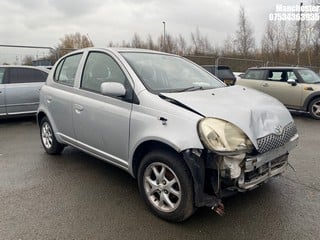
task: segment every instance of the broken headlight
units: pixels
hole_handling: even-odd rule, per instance
[[[253,148],[253,144],[242,130],[233,124],[229,122],[220,119],[212,118],[204,118],[198,122],[198,132],[201,140],[205,147],[212,151],[216,152],[220,154],[237,154],[246,152],[250,152]]]

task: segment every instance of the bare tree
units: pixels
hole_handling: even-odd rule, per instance
[[[312,34],[313,51],[313,55],[315,56],[319,56],[320,54],[320,21],[317,21],[314,25],[313,27]]]
[[[177,39],[177,54],[182,55],[188,54],[187,53],[187,43],[183,36],[180,33]]]
[[[310,66],[312,65],[312,55],[311,57],[312,51],[312,35],[313,27],[310,21],[305,21],[302,23],[301,36],[302,34],[302,40],[300,48],[302,49],[300,50],[305,52],[307,56],[307,61]]]
[[[34,58],[33,56],[29,55],[28,55],[24,57],[22,61],[22,64],[25,65],[30,65],[31,66],[33,62]]]
[[[160,49],[158,47],[154,42],[151,35],[149,34],[147,38],[147,48],[152,50],[156,50]]]
[[[199,28],[197,28],[195,33],[192,32],[191,34],[191,38],[193,45],[193,54],[206,54],[211,53],[213,48],[212,47],[207,37],[206,36],[202,36],[200,32]]]
[[[239,29],[236,33],[236,37],[238,50],[241,55],[245,57],[249,56],[255,48],[255,40],[253,34],[253,29],[247,18],[244,7],[241,6],[239,12],[239,21],[238,23]]]
[[[236,39],[232,38],[234,37],[228,36],[225,40],[222,48],[218,50],[221,52],[221,55],[228,56],[236,55]]]
[[[146,45],[139,35],[136,33],[135,32],[133,38],[131,42],[131,46],[134,48],[146,48]]]
[[[262,40],[262,53],[266,56],[267,60],[278,61],[279,61],[280,50],[281,44],[282,39],[281,36],[277,22],[273,22],[269,21],[266,27],[265,33]]]
[[[177,51],[177,42],[175,38],[171,35],[170,34],[166,34],[166,39],[165,37],[166,45],[165,43],[166,52],[171,53],[177,53],[178,49]]]
[[[75,49],[79,49],[93,46],[93,44],[87,35],[83,35],[78,32],[77,33],[71,34],[66,34],[63,39],[62,37],[60,40],[60,42],[57,47],[57,48],[59,51],[59,56],[62,56],[71,51]]]

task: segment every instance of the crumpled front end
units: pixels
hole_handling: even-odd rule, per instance
[[[280,174],[285,171],[288,163],[288,157],[289,151],[296,147],[298,143],[298,137],[297,130],[293,122],[286,125],[283,129],[282,133],[278,134],[270,134],[264,137],[257,139],[258,145],[257,154],[247,154],[243,162],[241,174],[238,179],[238,183],[237,184],[238,190],[246,190],[254,188],[261,183],[265,182],[267,180],[272,177]]]
[[[237,192],[244,192],[255,188],[272,178],[284,172],[288,165],[288,156],[290,151],[298,145],[298,134],[294,122],[291,122],[275,133],[271,133],[260,138],[256,139],[258,147],[254,147],[250,152],[240,152],[236,154],[232,153],[218,153],[207,148],[203,150],[188,150],[184,152],[184,158],[190,169],[195,182],[195,196],[197,206],[207,206],[215,209],[221,205],[221,198]]]
[[[284,172],[288,164],[288,154],[298,144],[298,133],[291,115],[284,105],[270,96],[248,88],[238,86],[193,92],[173,93],[166,93],[165,97],[172,99],[184,106],[197,112],[204,117],[198,123],[198,135],[205,149],[188,149],[183,152],[184,158],[192,174],[194,181],[195,197],[197,206],[207,206],[212,207],[221,206],[221,198],[232,192],[245,191],[253,189],[269,179]]]

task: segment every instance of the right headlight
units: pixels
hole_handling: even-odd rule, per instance
[[[229,122],[220,119],[212,118],[205,118],[200,120],[198,124],[198,130],[200,138],[205,147],[212,151],[222,154],[238,154],[246,152],[250,152],[253,148],[253,144],[252,143],[244,132],[239,128],[233,124]]]

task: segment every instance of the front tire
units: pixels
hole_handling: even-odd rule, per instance
[[[317,99],[312,100],[309,106],[309,112],[311,116],[315,119],[320,120],[320,98],[315,98]]]
[[[48,154],[52,154],[52,155],[61,153],[63,151],[64,147],[64,145],[60,144],[56,139],[51,125],[49,121],[45,116],[41,121],[40,124],[40,136],[42,144],[45,150]]]
[[[138,173],[138,183],[140,192],[144,200],[153,213],[159,217],[168,221],[175,222],[180,222],[186,219],[192,215],[195,209],[194,205],[193,188],[193,181],[189,170],[178,154],[166,151],[155,151],[146,155],[141,162]]]

